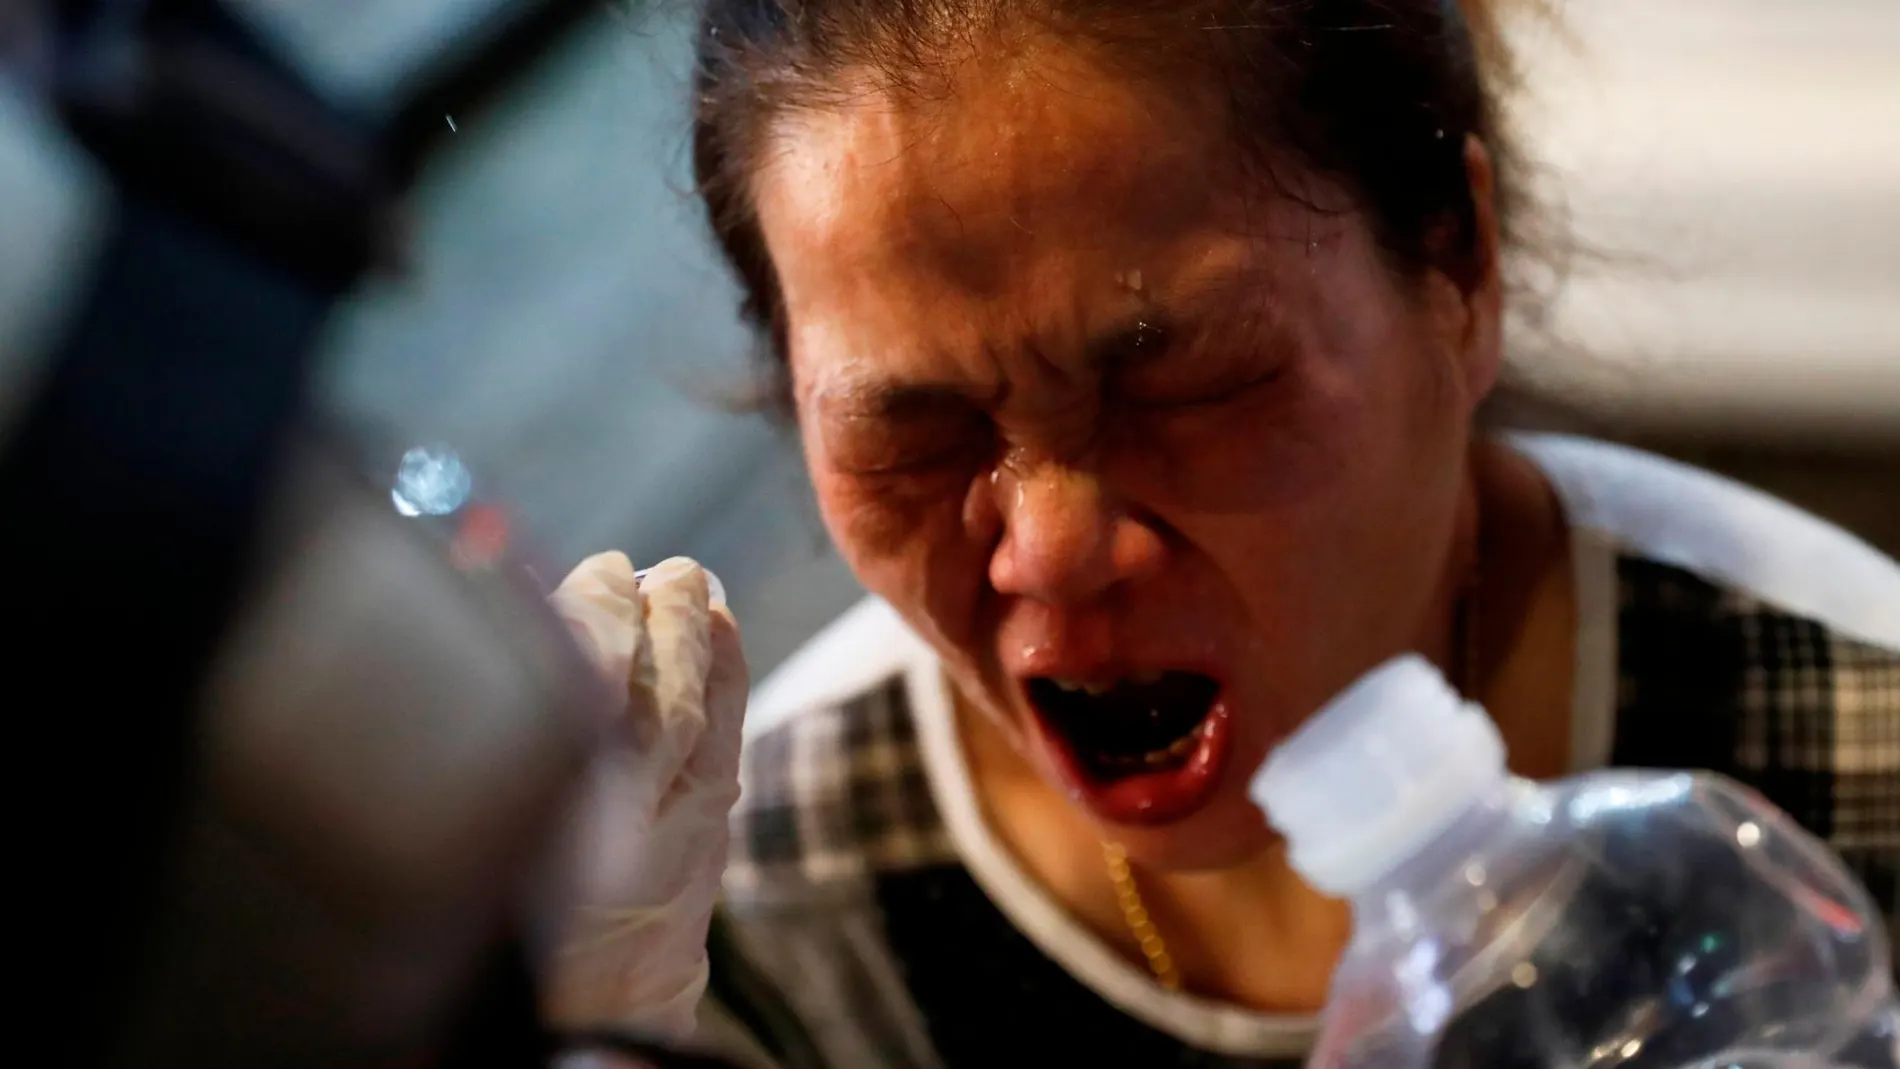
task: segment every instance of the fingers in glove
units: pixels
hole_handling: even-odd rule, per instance
[[[549,597],[549,604],[568,626],[585,653],[617,690],[632,695],[644,695],[652,690],[655,671],[645,620],[646,612],[638,578],[629,559],[620,552],[606,552],[589,557],[576,566]]]
[[[672,784],[681,773],[688,756],[699,745],[707,723],[706,684],[713,667],[709,596],[705,570],[687,558],[670,558],[646,572],[640,586],[647,608],[647,628],[656,676],[651,692],[651,723],[634,726],[652,761],[648,771],[662,784]]]
[[[717,608],[726,604],[726,597],[723,585],[713,571],[702,567],[708,587],[708,600],[710,605]],[[652,569],[644,569],[635,572],[636,578],[643,580]]]
[[[736,801],[744,715],[750,690],[749,676],[737,622],[725,605],[713,606],[708,627],[712,658],[705,691],[706,727],[702,739],[688,760],[687,776],[708,791],[708,802],[727,810]]]

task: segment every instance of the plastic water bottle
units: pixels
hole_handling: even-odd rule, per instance
[[[1722,777],[1692,772],[1599,771],[1544,786],[1508,774],[1502,740],[1482,709],[1464,702],[1427,661],[1405,656],[1367,675],[1278,748],[1252,782],[1251,795],[1286,838],[1291,862],[1312,886],[1352,901],[1354,935],[1337,969],[1309,1069],[1806,1069],[1829,1065],[1891,1068],[1900,1062],[1900,1026],[1886,936],[1872,900],[1829,849],[1754,792]]]

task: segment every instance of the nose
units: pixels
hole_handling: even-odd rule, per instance
[[[1166,545],[1156,523],[1142,518],[1116,499],[1096,474],[1053,462],[1027,469],[1001,469],[994,483],[1004,531],[990,562],[990,583],[999,593],[1023,597],[1049,605],[1079,605],[1096,600],[1117,585],[1151,574],[1162,565]]]

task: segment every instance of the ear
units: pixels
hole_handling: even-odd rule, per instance
[[[1495,169],[1491,155],[1479,137],[1468,135],[1464,149],[1465,169],[1470,187],[1473,229],[1470,268],[1461,282],[1465,312],[1459,338],[1455,339],[1457,359],[1467,402],[1475,412],[1494,387],[1502,370],[1502,330],[1503,284],[1501,273],[1501,239],[1496,200]]]

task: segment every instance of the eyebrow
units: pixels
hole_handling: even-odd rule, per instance
[[[946,383],[911,382],[877,378],[869,378],[822,394],[819,399],[819,409],[853,419],[899,419],[944,411],[948,407],[975,405],[986,407],[1000,403],[1007,394],[1007,387],[986,391]]]
[[[988,411],[1003,405],[1011,390],[1006,382],[989,389],[959,384],[905,381],[872,376],[825,391],[819,398],[819,409],[851,419],[901,419],[939,413],[956,406],[975,406]],[[1107,375],[1145,363],[1165,354],[1174,332],[1169,318],[1154,310],[1144,314],[1132,315],[1094,332],[1082,342],[1086,365],[1096,374]]]
[[[1219,294],[1256,276],[1250,270],[1229,267],[1196,282],[1191,291],[1176,299],[1177,310],[1163,310],[1158,304],[1133,312],[1091,332],[1081,343],[1086,366],[1099,375],[1125,371],[1164,356],[1180,340],[1185,320],[1220,305]],[[990,411],[1006,402],[1010,391],[1007,382],[990,388],[939,382],[916,382],[870,375],[823,391],[817,400],[821,410],[856,419],[897,419],[940,413],[950,406],[973,406]]]

